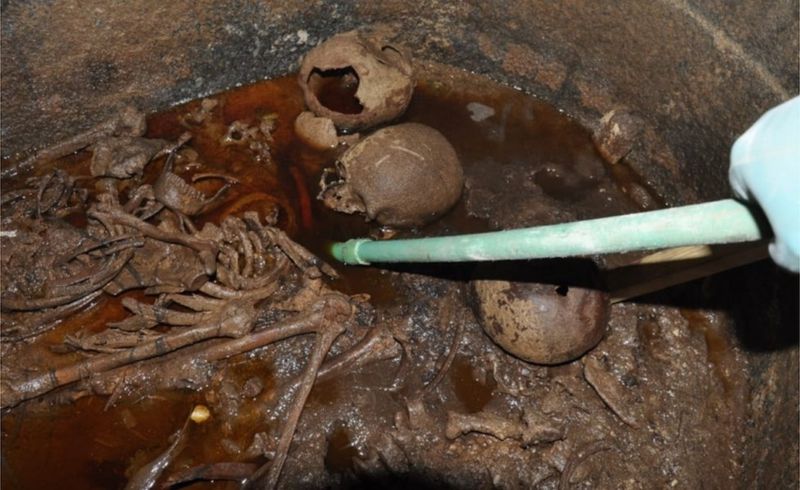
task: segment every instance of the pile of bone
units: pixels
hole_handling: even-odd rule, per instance
[[[56,160],[79,150],[91,151],[90,170],[94,192],[76,185],[77,178],[60,169],[28,178],[24,185],[0,198],[0,269],[1,353],[19,346],[17,358],[31,360],[31,364],[4,361],[0,383],[0,409],[7,409],[51,393],[68,400],[93,394],[109,395],[108,407],[126,396],[137,399],[161,389],[203,388],[211,384],[217,362],[299,335],[314,334],[314,343],[303,372],[286,391],[292,398],[268,462],[255,469],[248,467],[237,479],[260,488],[275,488],[302,411],[319,372],[336,373],[336,368],[322,365],[334,342],[352,325],[356,306],[365,302],[328,289],[321,277],[335,277],[337,272],[276,227],[277,213],[264,217],[253,211],[238,213],[239,202],[221,210],[220,222],[195,226],[194,218],[220,204],[220,197],[237,179],[218,174],[196,174],[194,179],[214,177],[224,181],[214,195],[208,196],[172,171],[192,133],[185,133],[175,142],[145,138],[145,117],[130,107],[112,119],[33,155],[16,169],[53,167]],[[53,328],[70,315],[85,308],[103,294],[114,295],[137,289],[149,298],[145,302],[126,295],[120,302],[132,314],[99,330],[87,326],[66,334],[53,351],[65,354],[80,353],[78,360],[58,359],[55,367],[42,365],[38,356],[25,356],[27,341]],[[135,471],[126,488],[153,488],[161,474],[184,446],[186,423],[163,454]],[[375,328],[336,359],[342,370],[369,359],[371,352],[380,352],[381,329]],[[143,183],[144,170],[159,157],[166,157],[160,174],[153,184]],[[252,436],[253,457],[264,456],[258,432]],[[82,226],[72,223],[79,216]]]

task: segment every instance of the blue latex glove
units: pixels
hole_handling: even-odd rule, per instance
[[[755,201],[761,207],[770,223],[775,237],[769,248],[770,255],[777,264],[794,272],[800,272],[800,97],[796,97],[767,112],[735,142],[731,150],[729,178],[734,191],[740,198]]]

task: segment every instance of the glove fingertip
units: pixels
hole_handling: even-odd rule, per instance
[[[782,240],[777,240],[770,244],[768,248],[770,255],[774,261],[776,263],[783,268],[795,273],[800,272],[800,256],[789,248]]]

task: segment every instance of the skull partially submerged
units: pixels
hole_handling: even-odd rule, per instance
[[[395,47],[382,42],[376,37],[368,37],[356,31],[350,31],[333,37],[311,50],[304,58],[299,73],[299,83],[303,91],[306,104],[315,115],[331,119],[339,130],[357,131],[394,119],[405,111],[411,99],[414,83],[411,63],[402,52]]]
[[[432,221],[450,209],[460,198],[464,180],[462,168],[454,149],[444,136],[435,129],[416,123],[404,123],[379,130],[349,149],[336,163],[337,180],[329,181],[329,172],[323,175],[321,183],[322,191],[319,197],[329,208],[346,213],[365,213],[367,218],[389,226],[406,227],[422,225]]]
[[[578,358],[598,344],[606,332],[610,309],[607,293],[594,287],[596,273],[593,264],[577,261],[566,262],[562,260],[550,264],[526,265],[515,263],[483,265],[477,269],[475,278],[472,282],[476,313],[484,330],[491,339],[506,351],[520,359],[537,364],[550,365],[568,362]],[[574,285],[558,285],[562,277],[568,277]],[[533,277],[544,282],[530,282]]]

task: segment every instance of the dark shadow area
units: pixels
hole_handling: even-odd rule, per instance
[[[639,297],[677,285],[686,283],[768,258],[767,241],[745,243],[688,247],[683,247],[658,251],[648,255],[629,265],[620,266],[604,271],[603,276],[606,285],[616,301]]]
[[[768,259],[675,286],[661,291],[629,300],[641,304],[656,304],[691,309],[712,309],[725,311],[731,315],[736,333],[746,350],[758,352],[779,350],[796,346],[800,340],[800,276],[783,271]]]
[[[359,86],[359,78],[352,66],[340,69],[332,70],[325,70],[313,69],[308,80],[308,85],[322,105],[333,111],[344,114],[360,114],[364,108],[355,95]]]
[[[394,490],[432,490],[436,489],[449,490],[459,490],[473,488],[472,486],[455,486],[432,476],[413,473],[409,473],[400,475],[396,474],[381,474],[368,476],[362,475],[356,476],[349,472],[343,475],[341,484],[326,488],[354,490],[369,489]],[[316,487],[305,487],[309,490],[316,489]]]
[[[580,287],[592,289],[603,289],[603,284],[596,265],[591,259],[571,258],[569,259],[550,259],[488,262],[476,263],[465,262],[459,263],[381,264],[381,268],[396,272],[426,275],[442,279],[464,282],[475,280],[501,280],[516,282],[551,284],[558,288]]]

